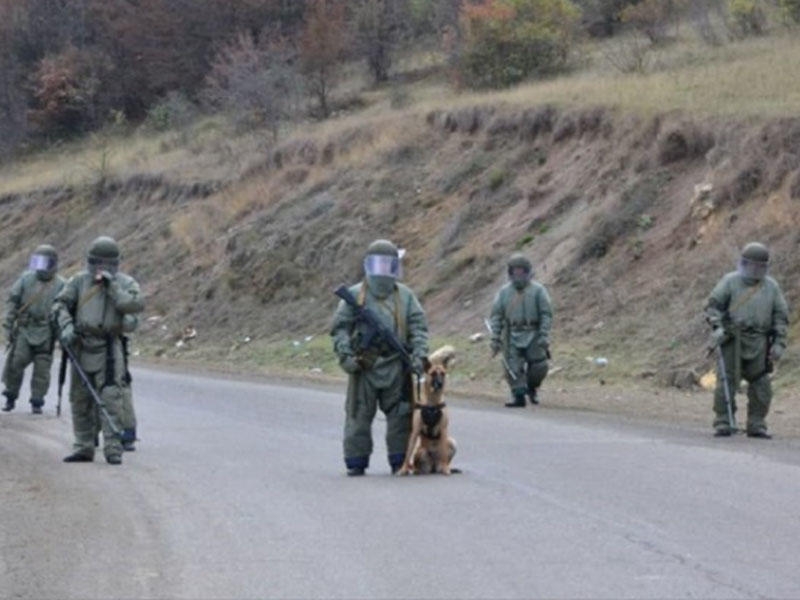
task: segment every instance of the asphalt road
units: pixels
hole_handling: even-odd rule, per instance
[[[376,449],[366,478],[346,478],[341,455],[342,389],[314,389],[141,369],[133,372],[141,439],[136,453],[126,453],[122,467],[106,465],[100,454],[93,464],[63,464],[60,459],[70,451],[71,431],[68,402],[60,420],[55,417],[52,391],[43,416],[32,416],[24,402],[14,412],[0,415],[0,598],[43,598],[800,598],[800,450],[793,442],[710,438],[708,431],[659,428],[551,409],[510,410],[481,401],[451,398],[451,428],[460,445],[454,464],[464,472],[454,476],[391,477],[385,460],[384,421],[375,422]]]

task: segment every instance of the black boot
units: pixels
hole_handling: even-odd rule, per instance
[[[121,440],[122,446],[124,451],[129,452],[135,451],[136,431],[132,428],[125,428],[122,433]]]
[[[772,439],[772,436],[764,429],[759,429],[755,430],[748,430],[746,434],[749,438],[768,439]]]
[[[365,457],[356,457],[344,458],[348,476],[363,476],[369,465],[369,456]]]
[[[525,397],[524,393],[515,393],[512,401],[505,403],[505,407],[525,407]]]
[[[530,402],[533,405],[537,405],[539,404],[538,395],[538,390],[535,388],[531,390],[529,390],[528,395]]]
[[[7,391],[4,391],[3,394],[6,398],[6,402],[2,409],[5,412],[9,412],[15,408],[15,404],[16,398],[11,396]]]
[[[78,462],[93,462],[93,455],[86,454],[85,452],[78,451],[64,458],[63,462],[69,463]]]
[[[31,398],[30,402],[32,414],[42,414],[42,408],[44,404],[44,400],[39,398]]]

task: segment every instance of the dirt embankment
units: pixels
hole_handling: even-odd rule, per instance
[[[169,356],[185,326],[195,327],[206,343],[228,346],[239,337],[286,337],[326,328],[334,303],[331,288],[359,277],[363,249],[375,237],[390,237],[408,249],[404,278],[420,293],[435,335],[468,335],[479,328],[496,288],[504,280],[504,260],[518,248],[534,259],[538,278],[549,286],[558,313],[554,344],[577,364],[590,352],[611,355],[625,374],[688,386],[701,366],[705,328],[701,313],[704,299],[719,276],[734,266],[739,247],[753,238],[769,244],[774,253],[773,272],[783,285],[796,317],[800,299],[800,263],[795,259],[800,242],[800,118],[757,122],[694,120],[678,113],[639,118],[600,108],[569,111],[550,106],[527,108],[477,106],[465,109],[396,116],[384,122],[333,128],[316,136],[290,139],[249,160],[243,176],[234,180],[174,184],[169,175],[142,174],[124,181],[107,180],[90,188],[62,188],[0,198],[4,224],[0,238],[0,283],[6,289],[36,243],[46,240],[59,248],[68,272],[80,266],[86,245],[99,233],[114,235],[123,246],[125,267],[142,282],[149,306],[141,337],[147,346]],[[791,349],[781,375],[789,378],[800,363],[800,352]]]

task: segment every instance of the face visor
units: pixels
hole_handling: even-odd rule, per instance
[[[508,268],[509,278],[514,284],[521,285],[525,285],[530,281],[531,277],[531,270],[524,267],[518,266]]]
[[[50,272],[54,270],[57,263],[57,259],[51,255],[35,253],[30,257],[29,267],[31,270],[39,272]]]
[[[111,273],[112,275],[117,273],[119,264],[119,260],[115,259],[105,258],[89,257],[87,260],[88,270],[92,276],[96,276],[104,271]]]
[[[769,262],[755,261],[742,257],[741,256],[738,266],[738,272],[743,278],[757,281],[761,281],[766,275],[768,271]]]
[[[394,279],[398,279],[401,273],[400,264],[400,258],[388,255],[383,255],[373,254],[365,256],[364,263],[364,271],[367,276],[379,276],[390,277]]]

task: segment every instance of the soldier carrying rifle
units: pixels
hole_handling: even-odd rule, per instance
[[[28,270],[24,271],[13,285],[9,296],[3,325],[8,345],[2,378],[6,400],[2,410],[8,412],[14,409],[27,366],[33,363],[30,404],[33,414],[41,414],[50,382],[50,373],[53,356],[54,337],[49,317],[53,301],[64,285],[64,279],[57,274],[58,256],[54,247],[49,245],[39,245],[31,256]]]
[[[345,413],[344,440],[344,458],[348,476],[363,475],[368,466],[372,448],[371,425],[378,407],[386,416],[387,427],[386,438],[389,464],[393,473],[402,466],[410,430],[412,403],[411,373],[422,374],[422,359],[428,354],[428,327],[424,312],[414,293],[406,286],[398,282],[400,274],[400,254],[396,245],[387,240],[376,240],[368,247],[364,262],[365,281],[336,292],[342,298],[333,319],[331,335],[340,366],[349,376]]]

